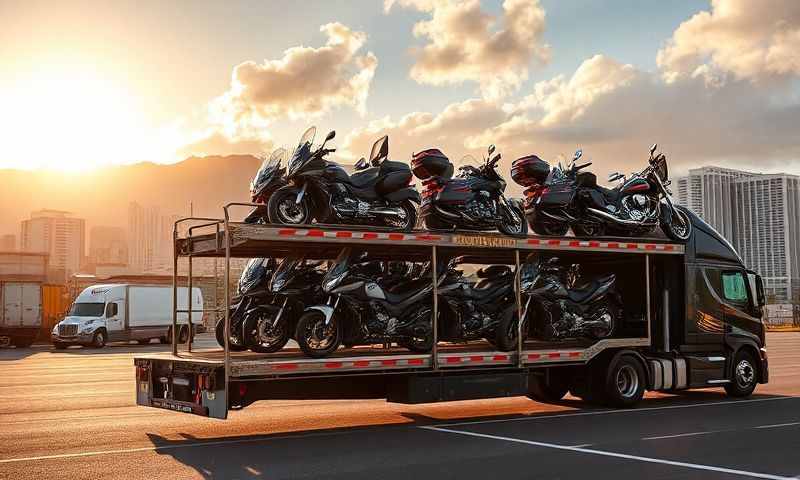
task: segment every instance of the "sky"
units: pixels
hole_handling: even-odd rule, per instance
[[[431,0],[225,1],[0,1],[0,168],[87,170],[100,166],[148,161],[170,164],[191,155],[266,154],[277,146],[292,147],[308,125],[318,125],[320,140],[328,130],[336,130],[337,159],[348,163],[365,154],[380,135],[390,134],[390,156],[401,160],[422,149],[437,146],[453,159],[480,153],[495,143],[507,166],[513,158],[532,153],[554,162],[580,147],[599,173],[643,169],[649,145],[658,142],[675,172],[702,165],[800,173],[800,3],[795,0],[637,0],[551,0],[459,1]]]

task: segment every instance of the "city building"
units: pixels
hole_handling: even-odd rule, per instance
[[[95,226],[90,229],[89,238],[89,261],[96,265],[99,264],[128,264],[128,256],[127,235],[125,229],[120,227],[104,226]]]
[[[173,229],[176,221],[182,217],[178,215],[162,215],[157,206],[146,207],[134,202],[130,202],[128,211],[129,227],[128,264],[132,273],[156,273],[171,272],[173,267]]]
[[[729,240],[741,255],[746,265],[759,273],[764,279],[766,293],[772,303],[792,302],[800,303],[800,177],[786,174],[763,174],[713,167],[703,167],[690,170],[688,177],[678,178],[676,197],[678,203],[691,209]]]
[[[63,272],[67,276],[78,272],[84,260],[85,254],[85,219],[72,217],[70,212],[55,210],[39,210],[31,213],[30,219],[23,220],[21,226],[21,250],[25,252],[44,253],[48,254],[50,267]]]
[[[14,251],[17,249],[16,244],[16,236],[13,234],[7,234],[0,236],[0,251],[11,252],[9,251]]]

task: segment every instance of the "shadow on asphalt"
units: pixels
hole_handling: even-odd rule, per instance
[[[205,479],[234,478],[275,478],[275,470],[264,471],[264,465],[272,459],[276,462],[298,456],[297,450],[303,450],[303,445],[330,445],[331,439],[326,437],[351,433],[365,434],[364,439],[343,439],[336,441],[338,446],[341,442],[361,443],[374,441],[372,434],[388,433],[395,429],[395,435],[409,436],[423,432],[409,427],[444,425],[457,423],[466,428],[470,422],[499,422],[542,418],[563,415],[622,410],[590,405],[578,399],[569,398],[552,404],[566,408],[562,410],[529,413],[457,417],[452,415],[452,409],[446,417],[429,416],[418,412],[400,412],[401,417],[409,421],[401,423],[369,424],[355,426],[301,430],[271,434],[210,437],[200,438],[181,432],[182,439],[168,439],[155,433],[147,434],[158,454],[171,457],[176,461],[193,469]],[[743,400],[727,397],[723,391],[686,391],[673,394],[661,394],[646,398],[632,411],[665,407],[676,407],[708,403],[735,402]],[[753,395],[750,399],[785,398],[789,395]],[[454,407],[460,402],[451,402]],[[234,449],[223,451],[225,447]],[[203,449],[202,444],[209,444]]]
[[[171,351],[171,344],[162,344],[155,342],[141,345],[136,343],[120,342],[108,343],[104,348],[95,348],[78,345],[68,347],[62,350],[57,350],[50,344],[39,344],[26,348],[20,348],[12,347],[0,349],[0,362],[7,361],[20,360],[36,354],[46,353],[57,354],[84,355],[119,354],[132,353],[150,353],[167,352]],[[185,344],[181,344],[181,349],[186,349]]]

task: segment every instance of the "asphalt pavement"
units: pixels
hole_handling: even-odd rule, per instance
[[[649,394],[636,410],[612,410],[590,407],[571,397],[556,405],[539,404],[524,397],[421,405],[390,404],[383,401],[264,401],[232,413],[226,421],[134,406],[133,355],[167,350],[167,346],[112,345],[100,350],[73,348],[58,352],[45,345],[0,351],[0,479],[110,478],[114,479],[345,478],[351,479],[464,478],[622,479],[689,478],[695,479],[750,478],[784,479],[800,476],[800,333],[774,333],[767,336],[772,380],[747,399],[729,399],[721,389],[684,392],[677,395]],[[197,347],[213,346],[211,338],[202,338]]]

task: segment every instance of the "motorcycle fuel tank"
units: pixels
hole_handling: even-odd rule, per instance
[[[437,200],[442,203],[461,204],[465,203],[472,197],[472,187],[471,182],[461,179],[454,179],[446,184],[438,194]]]
[[[399,170],[390,172],[382,176],[378,181],[376,185],[376,190],[378,194],[383,195],[399,190],[408,186],[412,179],[412,175],[410,170]]]
[[[640,193],[646,192],[650,190],[650,186],[649,182],[645,179],[641,178],[637,178],[631,180],[624,185],[621,190],[623,194]]]

